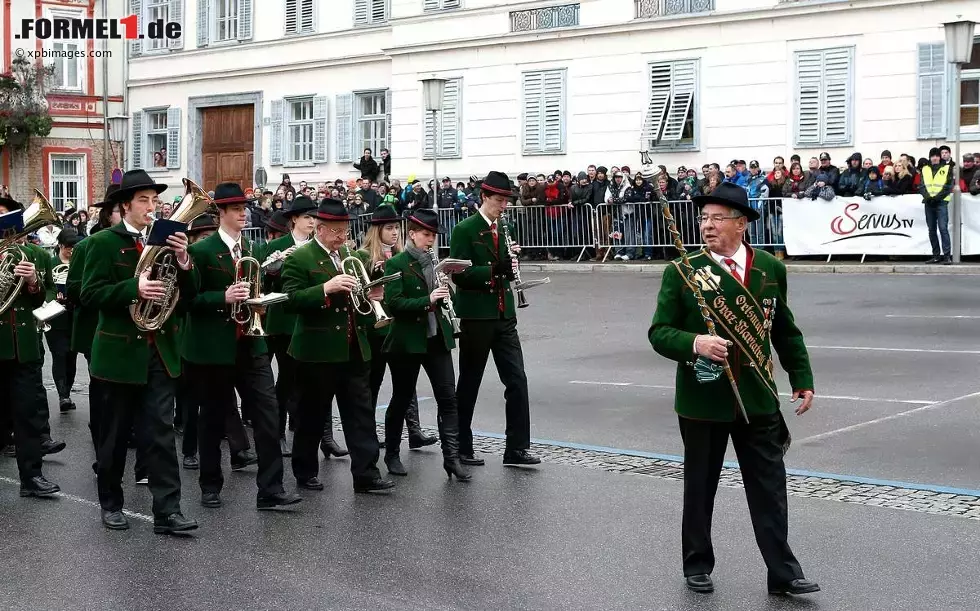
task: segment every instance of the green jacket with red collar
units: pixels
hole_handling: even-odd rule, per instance
[[[451,351],[455,346],[452,327],[442,307],[433,307],[430,302],[428,286],[420,263],[409,252],[401,252],[387,261],[384,274],[394,274],[401,271],[401,277],[386,284],[384,302],[387,310],[394,320],[389,326],[390,330],[385,340],[383,349],[385,353],[398,353],[425,354],[428,350],[428,314],[434,311],[446,349]]]
[[[34,263],[39,280],[33,292],[26,281],[8,309],[0,315],[0,361],[15,360],[22,363],[35,362],[43,360],[43,352],[41,346],[41,333],[32,311],[55,297],[54,288],[51,275],[50,254],[40,247],[30,244],[23,244],[18,247],[28,261]]]
[[[813,376],[803,334],[797,325],[787,300],[786,266],[767,252],[746,246],[748,253],[746,264],[748,277],[747,286],[740,284],[725,267],[717,263],[705,249],[690,255],[689,260],[696,273],[695,280],[686,278],[679,258],[666,267],[648,337],[656,353],[678,362],[676,374],[675,412],[684,417],[703,420],[732,422],[738,414],[738,408],[730,383],[723,373],[718,380],[702,383],[697,380],[694,364],[698,358],[693,349],[695,336],[708,332],[691,287],[697,285],[712,313],[718,335],[733,342],[733,347],[729,349],[729,359],[747,415],[776,413],[779,409],[779,401],[773,376],[772,352],[774,348],[794,390],[814,390]]]
[[[489,225],[481,214],[477,213],[458,223],[452,231],[450,245],[450,258],[472,261],[472,266],[453,276],[457,291],[453,306],[459,319],[471,319],[494,320],[502,318],[509,319],[516,317],[514,296],[508,279],[493,274],[493,266],[508,257],[502,224],[498,221],[498,243],[495,248],[493,235]],[[504,305],[502,313],[499,306],[501,300]]]

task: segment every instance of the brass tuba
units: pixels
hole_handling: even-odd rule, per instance
[[[372,282],[363,262],[357,257],[352,255],[341,261],[341,269],[342,273],[353,276],[357,280],[357,285],[351,292],[350,297],[352,306],[358,313],[366,316],[373,314],[376,320],[374,328],[379,329],[384,327],[391,323],[392,319],[386,314],[380,302],[368,299],[368,292],[374,287],[385,284],[401,277],[401,272],[384,276]]]
[[[4,237],[0,243],[0,315],[10,308],[24,285],[24,278],[15,276],[14,269],[18,264],[26,261],[26,257],[17,243],[20,239],[48,225],[57,224],[57,213],[39,190],[35,189],[35,195],[32,202],[23,213],[23,230]]]
[[[147,300],[140,298],[138,302],[130,307],[131,318],[139,329],[148,332],[158,330],[172,314],[179,299],[178,278],[178,264],[173,249],[165,246],[147,246],[143,250],[136,267],[135,278],[149,271],[149,279],[165,282],[165,296],[158,300]],[[185,193],[170,219],[176,222],[187,223],[204,213],[213,201],[205,191],[188,178],[184,178]]]
[[[250,299],[257,299],[262,297],[261,288],[261,264],[255,257],[243,256],[238,259],[235,265],[235,278],[242,278],[241,282],[249,283],[250,293]],[[261,321],[261,315],[250,306],[242,302],[237,302],[231,305],[231,318],[238,324],[244,327],[243,335],[255,337],[266,337]]]

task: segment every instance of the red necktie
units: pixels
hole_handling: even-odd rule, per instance
[[[138,253],[142,254],[142,253],[144,249],[144,245],[142,241],[141,236],[139,236],[135,238],[135,245],[138,252]]]
[[[491,228],[495,250],[499,251],[499,241],[496,220],[491,224]]]
[[[738,281],[741,285],[743,282],[742,277],[738,274],[737,270],[736,263],[732,258],[726,258],[722,260],[728,268],[731,273]]]

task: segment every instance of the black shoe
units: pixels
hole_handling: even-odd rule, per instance
[[[293,505],[299,503],[303,500],[298,494],[284,492],[257,498],[257,509],[271,509],[276,507]]]
[[[942,259],[942,264],[945,265],[951,265],[952,263],[952,259],[951,255],[945,255]]]
[[[941,262],[942,261],[942,257],[938,255],[935,255],[924,263],[929,264],[936,264]]]
[[[154,533],[159,534],[178,534],[187,532],[198,528],[198,524],[196,520],[186,518],[180,512],[169,515],[166,518],[154,520]]]
[[[532,455],[526,450],[515,450],[513,451],[505,452],[503,459],[503,465],[535,465],[541,463],[540,459]]]
[[[390,456],[386,456],[384,461],[388,471],[391,475],[402,476],[407,476],[407,471],[400,460],[400,458],[397,454]]]
[[[339,457],[347,456],[349,452],[338,444],[332,439],[325,438],[321,440],[320,448],[326,458],[328,459],[332,456]]]
[[[69,398],[60,399],[59,404],[60,412],[64,413],[78,409],[77,408],[73,401]]]
[[[443,467],[451,481],[453,474],[460,481],[468,481],[472,479],[472,475],[464,469],[460,463],[459,459],[444,459]]]
[[[427,435],[420,430],[418,431],[409,433],[409,449],[416,449],[427,446],[433,445],[439,440],[438,436],[432,435]]]
[[[217,508],[221,507],[223,503],[220,497],[220,494],[215,492],[210,492],[206,493],[202,493],[201,499],[201,503],[203,507],[210,508]]]
[[[183,457],[182,465],[184,469],[193,470],[198,470],[200,467],[200,463],[198,457],[195,455],[188,455]]]
[[[474,454],[459,454],[459,462],[464,465],[475,466],[484,466],[485,462],[484,459],[476,457]]]
[[[47,498],[55,496],[60,490],[59,486],[49,481],[42,476],[32,477],[26,484],[21,484],[20,493],[20,497],[28,497]]]
[[[284,457],[292,457],[291,447],[283,436],[279,441],[281,454]]]
[[[324,486],[317,477],[312,477],[307,479],[297,479],[297,487],[310,490],[320,491],[324,489]]]
[[[243,469],[258,462],[257,454],[250,450],[242,450],[232,455],[231,466],[233,471],[235,471]]]
[[[114,511],[102,510],[102,522],[105,527],[111,530],[126,530],[130,527],[128,521],[121,511]]]
[[[710,576],[706,574],[699,574],[686,577],[685,580],[687,588],[693,592],[704,593],[710,593],[714,591],[714,588],[712,580]]]
[[[386,480],[379,477],[374,479],[355,481],[354,484],[354,489],[355,493],[367,493],[386,490],[395,487],[395,483],[390,480]]]
[[[769,586],[769,593],[774,595],[785,594],[801,595],[820,591],[820,587],[816,582],[805,579],[795,579],[786,583]]]
[[[63,441],[56,442],[51,439],[46,439],[41,442],[41,447],[42,455],[47,455],[59,453],[66,448],[66,443]]]

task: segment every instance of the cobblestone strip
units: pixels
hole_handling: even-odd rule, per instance
[[[788,475],[787,480],[788,495],[882,507],[939,515],[962,517],[980,521],[980,497],[863,483],[839,479]],[[594,450],[571,448],[548,444],[533,444],[532,451],[545,462],[578,466],[609,472],[636,475],[681,482],[683,478],[683,462],[618,454]],[[478,453],[502,457],[504,450],[504,440],[485,436],[474,436],[474,448]],[[739,469],[726,467],[721,472],[720,485],[729,488],[743,488]],[[436,429],[424,428],[429,434],[438,434]],[[378,425],[379,435],[384,436],[383,426]]]

